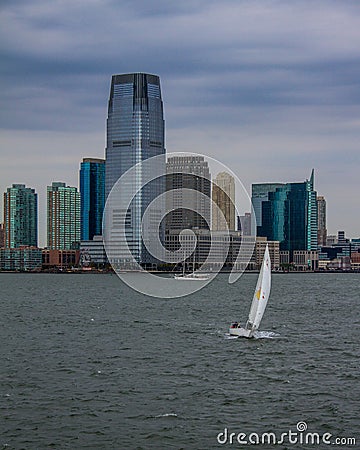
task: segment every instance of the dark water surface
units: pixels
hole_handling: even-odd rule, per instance
[[[359,398],[360,274],[274,274],[272,294],[260,329],[279,335],[271,339],[229,339],[226,333],[232,319],[245,321],[258,275],[246,274],[234,285],[227,285],[227,276],[221,275],[204,289],[191,296],[175,299],[156,299],[138,294],[128,288],[115,275],[0,274],[1,324],[1,397],[0,448],[19,449],[181,449],[254,448],[306,448],[301,445],[221,445],[216,436],[226,428],[231,432],[255,433],[274,432],[278,436],[290,429],[295,432],[297,422],[307,422],[308,432],[330,433],[335,437],[357,437],[356,446],[317,445],[311,448],[359,448]]]

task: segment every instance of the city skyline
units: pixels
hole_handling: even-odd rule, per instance
[[[50,9],[43,0],[36,0],[30,3],[19,1],[7,3],[0,8],[3,21],[0,46],[5,69],[0,73],[1,93],[1,166],[0,189],[3,193],[12,183],[23,183],[39,192],[39,237],[45,234],[46,185],[60,179],[72,186],[79,186],[76,168],[83,157],[104,158],[106,102],[111,74],[137,71],[155,73],[161,77],[167,124],[167,151],[194,151],[214,157],[233,169],[250,192],[251,183],[299,181],[313,166],[317,174],[316,191],[327,199],[328,235],[344,229],[349,237],[359,236],[360,211],[354,203],[354,194],[359,187],[358,174],[360,133],[357,65],[360,57],[358,46],[360,7],[356,2],[319,1],[305,9],[302,2],[276,1],[276,8],[269,2],[247,2],[225,1],[221,3],[200,1],[190,5],[165,4],[161,1],[114,4],[106,3],[65,2]]]
[[[240,230],[241,226],[240,221],[246,219],[247,215],[250,222],[244,226],[249,229],[245,232],[245,235],[251,235],[263,237],[263,233],[258,230],[262,228],[262,202],[267,201],[269,192],[271,194],[288,185],[307,185],[311,186],[312,198],[312,204],[311,211],[316,209],[317,214],[311,220],[313,229],[317,231],[317,239],[319,239],[319,232],[323,232],[323,226],[327,224],[326,217],[326,200],[324,196],[317,196],[318,193],[314,190],[314,168],[311,173],[310,179],[304,182],[294,181],[289,181],[285,183],[256,183],[251,185],[251,203],[255,219],[251,219],[251,213],[246,211],[245,216],[237,215],[235,230]],[[93,223],[93,227],[98,229],[102,222],[102,215],[89,213],[89,207],[88,202],[91,198],[88,198],[90,185],[86,186],[91,180],[84,181],[84,176],[89,177],[91,165],[105,163],[105,160],[93,158],[83,158],[82,162],[80,162],[79,179],[80,186],[83,186],[83,191],[75,187],[66,186],[67,183],[52,181],[52,186],[47,186],[47,207],[46,218],[47,222],[46,233],[44,236],[38,236],[39,225],[38,218],[40,214],[36,210],[36,234],[39,241],[38,247],[43,248],[48,247],[49,233],[49,191],[65,188],[75,192],[78,197],[78,203],[75,209],[79,209],[79,213],[74,212],[78,220],[79,234],[80,238],[76,241],[88,241],[89,239],[81,236],[83,232],[82,227],[87,228],[87,233],[89,233],[90,218]],[[187,170],[198,174],[202,171],[201,164],[207,171],[204,180],[208,180],[209,184],[207,194],[212,201],[216,203],[218,202],[217,196],[214,197],[214,188],[222,185],[223,181],[217,178],[225,176],[234,179],[231,175],[225,171],[217,174],[213,181],[211,181],[213,174],[209,169],[206,157],[200,156],[182,156],[179,152],[179,157],[174,154],[168,156],[164,154],[167,168],[167,178],[171,175],[172,170],[181,168],[185,171],[182,175],[186,177]],[[94,176],[92,179],[92,189],[100,190],[105,188],[104,175],[104,171],[96,176],[101,176],[96,182]],[[38,193],[34,188],[18,184],[14,184],[6,189],[3,195],[5,202],[5,197],[8,192],[18,187],[23,188],[34,193],[36,197],[36,205],[37,203]],[[212,231],[217,231],[217,227],[214,223],[214,211],[209,202],[209,209],[212,209],[211,219],[210,212],[203,211],[202,213],[206,219],[212,226]],[[347,239],[358,239],[357,237],[351,236],[347,233],[347,230],[337,230],[333,233],[328,233],[325,229],[325,237],[331,238],[343,232]],[[102,196],[101,192],[97,192],[97,197],[92,198],[94,203],[100,202],[96,207],[104,208],[101,198]],[[174,188],[169,178],[166,184],[165,190],[179,188],[179,181],[178,179]],[[88,223],[83,225],[83,220],[81,217],[84,209],[88,216]],[[173,231],[177,229],[176,223],[170,220],[168,225]],[[101,233],[94,233],[90,240],[101,235]],[[0,225],[5,226],[4,217],[1,217]],[[311,241],[315,240],[315,232],[311,232]],[[235,186],[233,186],[233,197],[235,200],[236,194]],[[253,230],[252,223],[257,225],[257,231]],[[186,166],[186,160],[189,164],[190,160],[194,166]],[[322,205],[322,211],[319,213],[319,201]],[[199,223],[195,228],[202,228]],[[193,228],[193,225],[188,224],[188,228]],[[200,186],[193,188],[203,190]],[[322,245],[326,245],[326,238],[324,242]],[[226,218],[227,213],[223,212]],[[199,163],[199,168],[195,165]],[[98,167],[95,172],[99,172]],[[161,186],[157,186],[158,191]],[[170,202],[166,207],[170,207]],[[317,218],[321,216],[321,221]],[[103,184],[100,182],[103,178]],[[248,233],[251,228],[251,234]],[[225,187],[221,188],[226,191]],[[180,226],[181,221],[177,224]],[[323,241],[319,240],[319,244]],[[41,244],[44,240],[45,244]],[[93,166],[91,171],[94,171]],[[171,221],[172,226],[169,225]],[[187,227],[182,223],[185,228]]]

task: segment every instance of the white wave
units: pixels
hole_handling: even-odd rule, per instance
[[[269,331],[255,331],[254,336],[255,339],[272,339],[280,336],[280,334],[278,333],[273,332]]]
[[[162,414],[155,416],[155,418],[168,417],[177,417],[177,414],[175,413],[164,413],[166,414]]]
[[[229,333],[225,333],[224,337],[226,338],[224,339],[230,339],[228,340],[234,339],[238,339],[239,336],[230,335]]]
[[[256,339],[273,339],[280,336],[280,334],[274,332],[266,331],[255,331],[254,334],[253,338]],[[238,339],[239,337],[240,336],[235,336],[228,334],[230,333],[225,333],[224,336],[225,339],[230,339],[228,340],[234,339]]]

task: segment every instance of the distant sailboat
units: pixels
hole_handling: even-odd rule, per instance
[[[248,319],[244,328],[242,327],[236,322],[231,325],[229,331],[230,335],[241,337],[249,338],[253,337],[254,333],[259,327],[269,298],[271,286],[271,261],[268,248],[268,245],[266,245],[264,256],[253,299],[250,310]]]
[[[183,263],[183,269],[182,274],[174,276],[174,279],[184,281],[204,281],[209,280],[210,276],[208,274],[197,272],[195,272],[195,253],[194,251],[193,266],[193,272],[188,274],[185,273],[185,267],[186,265],[184,260]]]

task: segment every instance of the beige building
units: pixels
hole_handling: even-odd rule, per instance
[[[313,270],[318,270],[319,256],[317,251],[299,250],[295,250],[293,253],[293,263],[296,270],[300,271]]]
[[[235,182],[233,177],[228,172],[220,172],[216,177],[212,186],[212,198],[213,202],[212,211],[212,231],[224,231],[228,230],[233,231],[235,230]],[[217,209],[214,203],[215,203],[218,207]]]
[[[267,241],[267,237],[257,237],[256,240],[255,256],[256,260],[256,268],[260,270],[263,259],[266,247],[268,244],[272,270],[279,270],[280,266],[280,258],[279,241]]]

